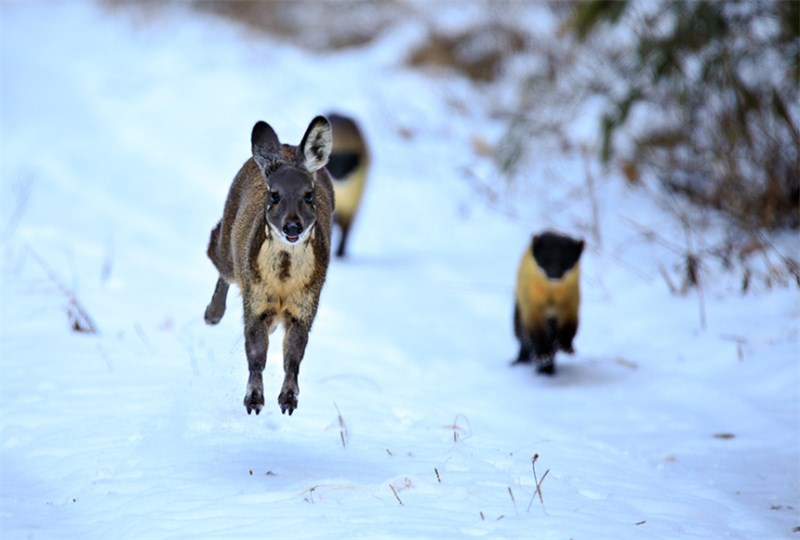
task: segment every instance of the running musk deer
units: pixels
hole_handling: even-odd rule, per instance
[[[205,322],[215,325],[223,318],[229,284],[236,283],[243,294],[245,349],[249,367],[249,376],[244,402],[247,412],[259,414],[265,404],[262,373],[265,367],[270,335],[279,323],[286,329],[283,344],[285,378],[278,399],[282,412],[291,414],[297,407],[299,365],[303,358],[330,260],[330,243],[334,198],[332,183],[325,168],[332,146],[332,131],[329,121],[322,115],[312,120],[298,146],[281,144],[274,130],[265,122],[256,122],[251,135],[252,157],[246,161],[234,179],[226,201],[222,218],[212,231],[207,253],[220,274],[211,301],[205,311]]]

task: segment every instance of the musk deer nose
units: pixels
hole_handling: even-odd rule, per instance
[[[302,232],[303,228],[300,222],[295,220],[291,220],[286,222],[283,226],[282,230],[287,237],[295,237],[299,236]]]

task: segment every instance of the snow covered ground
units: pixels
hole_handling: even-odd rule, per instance
[[[575,539],[664,538],[795,538],[800,521],[800,295],[796,286],[738,292],[734,275],[707,274],[704,292],[706,326],[701,325],[698,296],[672,296],[659,270],[679,263],[679,255],[640,232],[645,227],[681,245],[685,232],[650,198],[590,165],[596,184],[600,242],[590,234],[592,214],[584,161],[544,146],[527,183],[506,202],[493,203],[474,186],[497,174],[488,160],[473,152],[473,137],[495,141],[501,127],[489,116],[492,94],[453,77],[426,74],[403,67],[406,52],[426,31],[420,23],[400,23],[367,47],[315,55],[270,39],[245,36],[239,29],[183,10],[147,20],[127,18],[81,2],[5,2],[0,5],[2,72],[1,154],[2,314],[0,362],[0,536],[5,539],[314,538],[496,538]],[[258,118],[270,122],[284,141],[297,143],[312,116],[333,109],[356,115],[368,135],[375,161],[362,213],[351,237],[351,257],[333,262],[300,375],[299,407],[292,417],[281,415],[276,400],[282,378],[280,346],[271,348],[265,378],[267,406],[260,416],[248,416],[242,404],[247,374],[238,294],[231,292],[228,314],[216,328],[201,320],[217,275],[204,253],[207,235],[219,216],[231,178],[248,155],[250,129]],[[576,340],[577,356],[558,358],[561,373],[550,379],[508,364],[517,351],[511,325],[511,296],[518,259],[533,232],[547,226],[584,236],[582,325]],[[97,336],[72,332],[67,314],[72,293],[98,326]],[[798,256],[797,234],[780,240]]]

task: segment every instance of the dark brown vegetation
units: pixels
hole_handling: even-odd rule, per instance
[[[392,23],[392,19],[403,14],[403,5],[391,0],[347,0],[329,1],[301,0],[239,0],[235,1],[215,0],[191,0],[191,4],[199,11],[215,14],[233,21],[253,31],[270,33],[312,50],[322,51],[363,45],[371,41]]]
[[[635,182],[642,170],[655,175],[667,191],[684,196],[696,203],[722,211],[744,230],[800,228],[800,170],[797,163],[800,134],[798,127],[800,31],[800,2],[662,2],[646,13],[635,13],[633,4],[596,1],[576,4],[570,21],[581,40],[593,33],[601,34],[623,24],[638,35],[633,47],[608,65],[625,84],[622,89],[612,92],[602,123],[602,158],[608,162],[615,158],[625,161],[629,178]],[[632,147],[621,149],[614,146],[615,135],[625,130],[633,139]],[[654,122],[634,122],[634,108],[645,108]]]
[[[491,22],[482,26],[459,32],[454,35],[450,35],[437,31],[431,31],[427,40],[419,45],[410,55],[409,64],[416,67],[431,67],[451,69],[466,76],[475,82],[493,82],[501,73],[504,62],[509,56],[523,51],[526,45],[526,36],[520,31],[497,22]]]

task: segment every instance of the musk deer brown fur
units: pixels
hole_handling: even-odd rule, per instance
[[[256,122],[251,135],[252,157],[246,161],[234,179],[225,203],[222,220],[212,229],[207,254],[220,274],[212,298],[205,312],[205,322],[216,325],[223,317],[229,285],[237,283],[243,298],[245,350],[250,369],[244,402],[247,412],[259,414],[265,403],[262,375],[265,366],[270,333],[281,323],[284,328],[283,352],[285,377],[277,400],[282,412],[291,414],[297,407],[299,365],[303,358],[330,260],[330,243],[334,197],[332,183],[325,168],[332,146],[332,131],[329,121],[322,115],[312,120],[298,146],[281,144],[274,130],[265,122]]]

